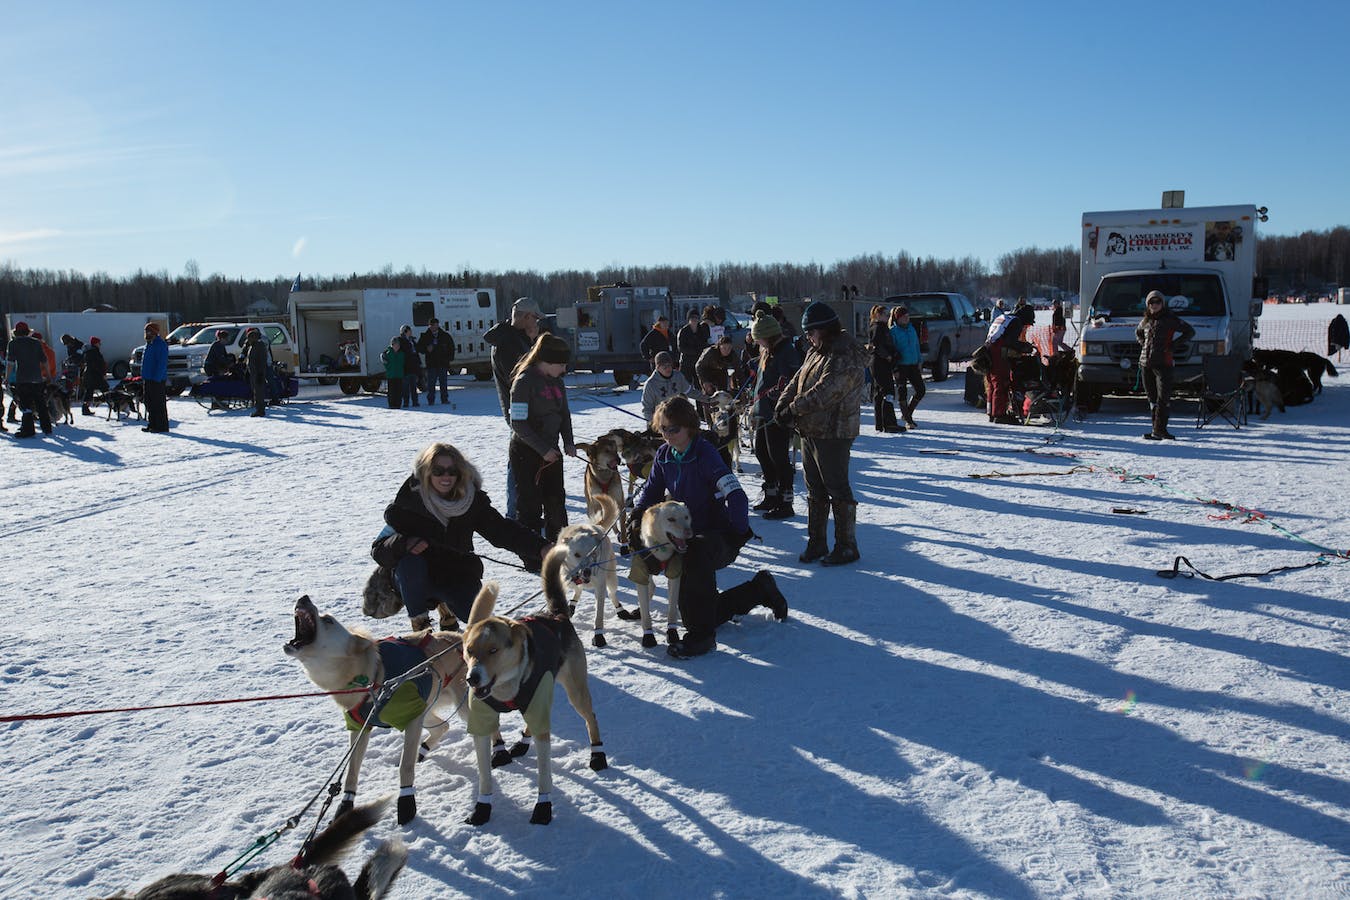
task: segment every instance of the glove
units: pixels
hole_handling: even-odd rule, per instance
[[[630,554],[639,552],[642,548],[641,531],[641,525],[642,513],[635,510],[630,519],[627,538],[629,550]]]

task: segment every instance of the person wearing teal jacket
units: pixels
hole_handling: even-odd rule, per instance
[[[896,352],[894,363],[896,390],[903,422],[907,428],[916,428],[912,413],[926,393],[922,371],[922,356],[918,331],[910,321],[906,306],[896,306],[891,313],[890,333]],[[913,397],[908,396],[911,385],[913,389]]]
[[[404,386],[404,380],[406,373],[406,362],[402,337],[397,335],[391,339],[390,344],[381,354],[381,359],[384,365],[388,392],[387,396],[389,408],[395,409],[401,408],[405,401]]]

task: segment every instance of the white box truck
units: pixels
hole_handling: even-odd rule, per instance
[[[162,333],[168,333],[168,313],[152,312],[89,311],[80,312],[18,313],[6,315],[7,330],[12,334],[13,325],[21,321],[27,323],[32,330],[42,333],[44,338],[57,354],[58,364],[65,358],[65,351],[60,342],[61,334],[69,334],[88,345],[90,338],[96,336],[100,338],[100,350],[106,361],[109,374],[115,379],[120,379],[129,374],[134,350],[145,343],[144,328],[149,321],[158,323]]]
[[[289,294],[289,308],[299,356],[296,374],[300,377],[336,378],[344,393],[354,394],[363,388],[370,392],[378,391],[385,377],[380,354],[405,323],[413,326],[415,338],[420,336],[433,316],[455,340],[455,358],[450,371],[465,370],[479,380],[491,379],[491,348],[483,339],[484,333],[503,317],[494,289],[472,288],[468,289],[359,289],[321,292],[300,291]]]
[[[1201,374],[1202,358],[1209,355],[1249,357],[1267,288],[1255,274],[1256,222],[1265,220],[1265,209],[1250,205],[1093,212],[1082,215],[1081,300],[1079,308],[1079,369],[1078,404],[1088,413],[1098,408],[1103,394],[1126,395],[1144,392],[1138,366],[1139,348],[1134,331],[1144,313],[1145,296],[1154,289],[1163,292],[1171,308],[1196,330],[1191,342],[1179,342],[1174,350],[1176,383],[1180,389]]]

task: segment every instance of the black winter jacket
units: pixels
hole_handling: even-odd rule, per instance
[[[396,532],[392,536],[378,538],[372,543],[371,554],[377,564],[393,570],[407,553],[408,544],[414,539],[425,539],[430,545],[423,553],[433,582],[441,583],[457,579],[481,580],[484,571],[482,560],[475,554],[473,536],[479,534],[494,546],[513,552],[528,566],[537,566],[549,542],[513,520],[507,519],[492,507],[490,497],[479,487],[467,512],[442,526],[427,510],[418,491],[414,490],[414,478],[410,475],[384,513],[385,523]]]
[[[510,404],[509,395],[513,377],[512,372],[517,363],[531,348],[532,342],[524,330],[511,325],[508,320],[495,325],[484,334],[484,341],[492,346],[491,359],[493,373],[502,412],[509,422],[509,412]]]
[[[455,347],[454,338],[443,329],[439,329],[434,335],[428,328],[419,338],[417,344],[417,350],[425,356],[427,368],[442,369],[448,369],[455,358]]]
[[[774,412],[777,399],[802,365],[802,357],[793,343],[785,335],[768,350],[760,353],[760,369],[755,386],[755,413],[757,418],[766,422],[774,418]]]

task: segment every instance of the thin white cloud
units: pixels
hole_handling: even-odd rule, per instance
[[[292,253],[293,258],[299,258],[306,246],[307,242],[307,237],[302,236],[293,244]]]
[[[48,228],[40,228],[26,231],[0,232],[0,246],[25,243],[57,237],[63,235],[60,230]]]

